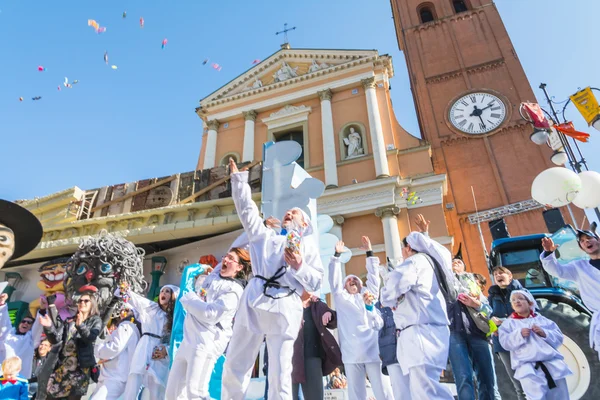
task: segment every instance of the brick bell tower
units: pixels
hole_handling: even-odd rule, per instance
[[[519,117],[518,107],[522,101],[535,101],[535,97],[493,0],[391,0],[394,21],[399,46],[406,58],[417,115],[423,137],[432,145],[434,172],[447,174],[449,184],[445,204],[446,223],[454,240],[454,252],[462,242],[463,257],[468,270],[482,273],[487,272],[480,236],[476,224],[472,224],[475,211],[472,187],[479,211],[498,211],[480,223],[488,252],[492,238],[490,227],[502,230],[502,217],[511,236],[547,232],[541,209],[526,200],[531,200],[530,188],[535,177],[543,170],[551,166],[549,149],[534,144],[528,139],[533,129]],[[561,210],[566,222],[572,223],[567,212]]]

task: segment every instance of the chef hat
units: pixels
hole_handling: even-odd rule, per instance
[[[536,306],[536,302],[534,298],[530,292],[525,290],[513,290],[511,293],[510,298],[511,303],[513,299],[513,298],[516,294],[520,294],[522,295],[531,303],[530,306],[531,311],[535,311]]]
[[[171,289],[174,294],[175,298],[177,298],[179,294],[180,288],[174,285],[168,284],[162,287],[161,290],[162,292],[162,289],[167,288]]]

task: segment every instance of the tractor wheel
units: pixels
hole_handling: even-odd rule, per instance
[[[600,376],[600,363],[597,352],[589,347],[589,333],[590,317],[582,313],[565,303],[556,303],[544,298],[536,298],[541,314],[555,322],[561,330],[564,336],[563,344],[559,350],[573,373],[567,380],[571,400],[595,400],[600,398],[600,381],[596,378]]]

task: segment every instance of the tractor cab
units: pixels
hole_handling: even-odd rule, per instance
[[[489,270],[491,276],[494,267],[501,266],[508,268],[513,273],[513,278],[519,280],[523,287],[527,288],[536,298],[540,297],[552,300],[559,300],[566,303],[582,312],[591,316],[591,312],[585,306],[581,300],[578,287],[574,282],[552,276],[543,269],[539,258],[543,250],[541,243],[542,238],[551,237],[558,246],[557,257],[560,263],[566,263],[576,259],[585,258],[585,253],[579,249],[575,230],[568,224],[553,234],[538,234],[498,239],[493,241],[489,261]]]

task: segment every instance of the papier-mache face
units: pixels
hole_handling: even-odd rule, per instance
[[[66,267],[69,260],[68,258],[58,258],[45,263],[39,268],[40,278],[41,278],[37,285],[40,290],[45,293],[52,293],[65,291],[63,283],[66,273]]]
[[[146,286],[143,276],[143,266],[144,250],[137,247],[132,243],[122,238],[102,231],[100,235],[84,239],[75,253],[67,264],[65,287],[66,295],[73,306],[84,292],[95,292],[100,312],[103,317],[121,281],[127,283],[128,287],[136,293],[142,293]]]
[[[2,268],[7,261],[11,258],[14,252],[15,246],[15,240],[14,233],[11,229],[4,225],[0,223],[0,268]]]

